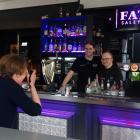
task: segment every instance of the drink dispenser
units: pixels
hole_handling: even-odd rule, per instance
[[[128,40],[126,39],[122,39],[122,63],[127,63],[127,54]]]

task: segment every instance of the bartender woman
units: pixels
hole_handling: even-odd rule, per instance
[[[95,76],[97,72],[97,61],[95,59],[94,55],[95,49],[92,43],[91,42],[87,42],[85,45],[85,55],[82,57],[77,58],[74,62],[71,68],[64,79],[62,83],[62,85],[60,89],[61,90],[63,90],[66,86],[66,85],[70,80],[74,74],[75,73],[79,74],[78,75],[77,82],[77,90],[79,94],[79,96],[84,96],[85,94],[85,88],[88,83],[88,79],[90,79],[92,82],[95,78]]]

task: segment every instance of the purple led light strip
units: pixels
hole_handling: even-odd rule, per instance
[[[62,118],[67,119],[71,117],[76,113],[72,112],[64,111],[57,110],[47,109],[43,109],[41,115],[45,116],[49,116],[58,118]]]
[[[133,120],[125,120],[117,119],[107,118],[103,118],[105,119],[101,119],[101,123],[107,125],[112,125],[119,126],[122,127],[120,126],[125,127],[138,128],[140,128],[140,122]]]
[[[118,13],[118,9],[116,9],[116,30],[118,25],[118,23],[117,25]]]
[[[68,119],[72,117],[73,115],[74,117],[75,112],[64,111],[51,109],[43,109],[41,113],[42,116],[46,116],[47,118],[47,116],[57,118]],[[18,108],[18,112],[20,113],[24,113],[24,111],[22,109]]]

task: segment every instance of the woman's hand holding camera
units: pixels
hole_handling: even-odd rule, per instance
[[[36,70],[34,70],[36,69],[32,70],[32,72],[29,78],[31,79],[29,79],[30,85],[31,86],[35,86],[36,78]]]

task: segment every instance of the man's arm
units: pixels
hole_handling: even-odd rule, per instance
[[[67,83],[68,83],[74,74],[74,71],[72,70],[70,70],[67,74],[62,83],[62,84],[60,88],[60,90],[65,88]]]

